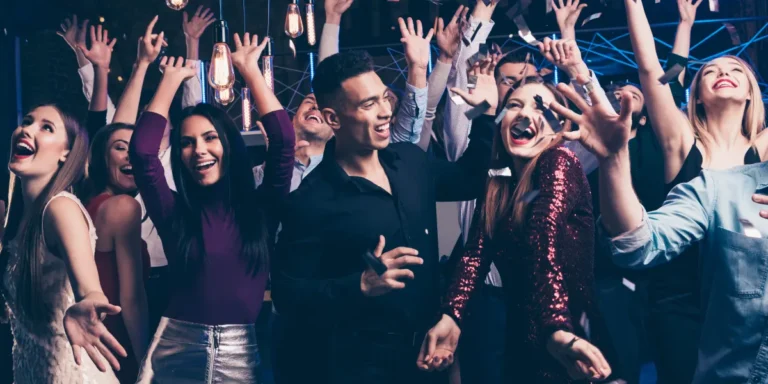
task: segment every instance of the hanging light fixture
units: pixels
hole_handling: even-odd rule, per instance
[[[270,90],[274,91],[274,82],[273,59],[273,46],[271,38],[268,43],[262,56],[262,67],[263,75],[267,85]]]
[[[298,4],[298,0],[293,0],[288,5],[285,22],[285,33],[290,37],[295,39],[303,34],[304,30],[302,19],[299,8]]]
[[[235,80],[234,70],[231,57],[231,52],[227,44],[227,40],[228,30],[226,21],[222,20],[218,23],[216,30],[216,40],[218,42],[214,45],[210,64],[208,80],[211,87],[217,90],[221,90],[227,88],[231,88]]]
[[[175,10],[180,10],[186,7],[188,3],[188,0],[166,0],[166,4],[170,9]]]
[[[310,46],[314,46],[316,43],[315,17],[314,12],[314,0],[306,0],[306,10],[307,30],[307,34],[308,42]]]
[[[220,104],[225,106],[229,104],[234,101],[234,93],[232,88],[225,88],[223,89],[219,89],[215,90],[215,98],[216,102]]]
[[[250,131],[252,124],[251,104],[250,95],[250,91],[247,87],[243,87],[241,95],[242,105],[242,131]]]

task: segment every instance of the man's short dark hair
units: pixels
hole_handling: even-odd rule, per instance
[[[508,64],[519,64],[526,63],[526,59],[529,52],[523,50],[519,50],[514,52],[511,52],[501,59],[497,64],[494,71],[494,76],[498,81],[500,74],[500,70],[503,65]],[[531,55],[530,64],[535,66],[535,61],[532,52]]]
[[[343,82],[348,79],[365,73],[374,71],[374,66],[372,57],[366,51],[347,51],[349,52],[338,53],[331,56],[320,62],[315,72],[315,76],[312,82],[312,87],[320,109],[331,107],[336,100]]]

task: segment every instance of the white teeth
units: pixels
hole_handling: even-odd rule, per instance
[[[390,127],[387,125],[385,126],[375,128],[375,131],[379,132],[383,132],[387,130]]]
[[[199,170],[202,169],[209,167],[215,164],[215,160],[211,160],[211,161],[204,162],[197,165],[196,166],[195,168]]]
[[[17,144],[17,148],[24,149],[25,149],[31,152],[33,149],[28,145],[22,142],[21,142]]]
[[[310,115],[308,116],[307,116],[306,120],[313,120],[317,122],[318,123],[322,123],[321,119],[315,115]]]

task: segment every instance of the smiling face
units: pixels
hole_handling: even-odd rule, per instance
[[[555,98],[551,90],[542,84],[529,83],[518,88],[510,95],[506,105],[507,112],[501,123],[500,133],[504,148],[510,156],[526,159],[530,159],[536,156],[549,146],[556,137],[554,131],[544,118],[543,111],[538,109],[534,97],[538,95],[542,97],[544,104],[549,105]],[[513,137],[513,128],[526,117],[530,122],[522,136],[518,138]]]
[[[195,182],[202,186],[210,186],[217,183],[224,176],[222,164],[224,157],[224,150],[219,133],[214,126],[207,118],[197,115],[192,115],[184,120],[181,127],[180,135],[181,159],[185,168]]]
[[[319,141],[328,141],[333,135],[333,131],[325,122],[317,104],[314,94],[308,94],[299,106],[293,119],[293,123],[296,133],[298,140]]]
[[[375,72],[366,72],[341,82],[341,88],[335,109],[329,108],[324,109],[323,113],[330,126],[334,129],[338,141],[356,150],[377,150],[386,148],[390,141],[390,127],[392,116],[392,107],[386,86]]]
[[[749,78],[747,74],[748,70],[743,64],[734,58],[726,57],[722,57],[712,61],[700,69],[698,76],[697,90],[696,94],[698,98],[696,102],[709,106],[713,106],[726,101],[730,101],[740,103],[744,103],[749,100],[752,86]]]
[[[109,187],[116,193],[121,193],[132,192],[137,189],[132,171],[132,167],[129,160],[128,152],[128,148],[133,132],[131,129],[117,129],[109,138],[107,143],[106,160],[107,168],[109,176]]]
[[[14,130],[11,142],[11,158],[9,162],[9,170],[21,178],[51,176],[56,173],[69,154],[69,140],[64,121],[56,108],[49,106],[43,106],[35,109],[25,116],[20,126]]]
[[[527,63],[514,63],[508,62],[501,65],[498,69],[498,76],[496,80],[499,93],[499,100],[502,100],[511,87],[525,77],[536,76],[538,75],[536,67],[534,65]]]

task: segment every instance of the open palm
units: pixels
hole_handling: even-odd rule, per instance
[[[475,76],[477,81],[474,88],[467,91],[457,88],[451,88],[451,91],[457,94],[464,99],[466,103],[472,106],[479,106],[483,101],[487,101],[490,105],[490,112],[495,111],[498,103],[498,92],[494,74],[496,63],[492,58],[487,57],[473,66],[468,73],[469,76]]]
[[[241,41],[239,34],[235,33],[234,37],[235,51],[231,55],[233,64],[242,75],[259,72],[258,61],[265,48],[271,38],[265,37],[260,45],[258,42],[258,35],[251,36],[249,33],[245,33]]]
[[[102,68],[109,68],[113,48],[116,43],[116,39],[109,40],[108,31],[100,25],[96,26],[90,26],[91,46],[89,49],[83,44],[79,44],[78,46],[85,56],[94,66]]]
[[[399,18],[398,21],[402,35],[401,42],[404,46],[406,59],[408,63],[409,67],[414,66],[426,69],[428,65],[429,58],[430,42],[435,30],[430,28],[426,36],[423,36],[423,29],[421,21],[417,20],[415,27],[412,17],[407,19],[407,26],[404,18]]]
[[[126,351],[102,323],[101,319],[102,315],[116,315],[120,313],[120,307],[86,298],[68,308],[63,321],[65,332],[72,346],[74,357],[76,364],[81,365],[81,348],[85,350],[98,369],[104,372],[108,367],[99,356],[103,356],[115,370],[120,370],[120,365],[114,354],[124,357],[128,356]]]
[[[561,30],[571,29],[575,28],[577,20],[581,12],[588,4],[580,4],[580,0],[551,0],[558,24]]]
[[[459,6],[448,25],[444,25],[444,22],[442,18],[438,18],[436,37],[438,47],[439,47],[441,56],[452,59],[458,51],[461,33],[459,18],[464,19],[469,8],[463,6]]]
[[[185,11],[183,14],[183,30],[186,37],[192,39],[199,39],[207,27],[211,24],[216,21],[213,12],[207,8],[203,9],[203,6],[199,6],[191,19],[189,18],[189,14]]]
[[[582,111],[581,115],[555,102],[551,103],[550,108],[560,115],[579,125],[580,130],[564,133],[565,138],[569,140],[578,140],[589,150],[599,158],[604,159],[617,153],[628,145],[632,123],[631,116],[632,110],[631,106],[632,98],[630,94],[622,95],[621,100],[621,110],[618,116],[609,105],[604,105],[594,91],[588,93],[592,104],[590,105],[572,88],[561,83],[557,88]],[[576,81],[580,84],[587,84],[590,80],[580,74]]]

